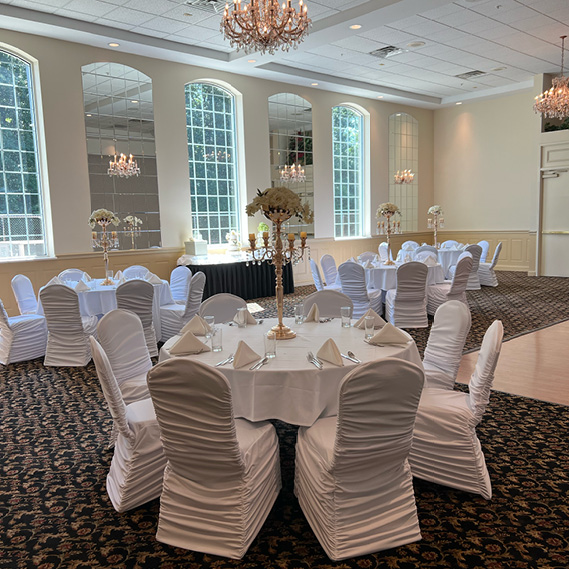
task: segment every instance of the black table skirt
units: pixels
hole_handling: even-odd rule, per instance
[[[203,297],[204,300],[212,295],[223,292],[233,294],[247,300],[275,295],[275,268],[267,262],[246,266],[246,262],[242,261],[234,263],[203,265],[187,265],[194,275],[198,270],[206,274],[206,280]],[[284,294],[294,293],[294,284],[292,267],[290,263],[283,268],[283,286]]]

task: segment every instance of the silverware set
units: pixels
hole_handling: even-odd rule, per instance
[[[352,351],[348,351],[347,354],[342,354],[344,353],[339,354],[342,355],[340,356],[355,363],[363,363],[359,359],[355,357],[355,355]]]
[[[269,358],[266,356],[265,356],[254,364],[254,365],[249,368],[251,370],[257,370],[267,363]]]
[[[234,360],[234,354],[232,353],[225,359],[215,364],[215,367],[217,367],[232,363]]]
[[[319,323],[324,323],[332,321],[332,318],[323,318],[319,320]]]
[[[323,365],[322,363],[318,358],[314,356],[312,352],[308,352],[307,356],[307,360],[314,365],[319,369],[323,369]]]

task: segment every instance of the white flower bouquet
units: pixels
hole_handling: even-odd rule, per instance
[[[105,227],[112,223],[113,225],[118,226],[120,223],[120,219],[112,212],[106,209],[101,208],[92,212],[88,222],[91,228],[95,228],[95,225],[98,224],[103,227]]]
[[[376,218],[380,219],[379,218],[387,216],[392,216],[396,214],[401,215],[399,208],[397,205],[390,202],[386,202],[379,205],[376,214]]]
[[[231,230],[231,231],[227,233],[225,237],[228,243],[232,245],[240,245],[240,239],[239,234],[236,230]]]
[[[300,197],[296,193],[289,189],[284,187],[276,187],[274,188],[269,188],[263,191],[257,190],[257,195],[250,204],[246,205],[246,212],[248,216],[253,216],[257,211],[262,210],[267,218],[269,213],[284,213],[290,216],[295,216],[300,220],[307,224],[313,223],[314,214],[307,202],[301,203]]]
[[[132,215],[127,215],[123,220],[123,222],[128,223],[126,224],[131,225],[134,227],[140,226],[143,223],[141,219],[137,217]]]
[[[443,211],[440,205],[434,205],[429,208],[427,213],[430,215],[443,215]]]

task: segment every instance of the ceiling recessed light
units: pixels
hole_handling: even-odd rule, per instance
[[[354,24],[354,25],[349,26],[350,29],[355,30],[361,29],[362,26],[358,24]]]
[[[256,60],[254,59],[250,59],[246,61],[249,63],[256,63]]]
[[[427,44],[423,41],[413,41],[415,42],[411,42],[405,47],[412,48],[416,48],[425,46]]]
[[[111,47],[119,47],[120,45],[121,44],[114,42],[108,43],[108,46]]]
[[[137,100],[131,100],[131,103],[136,104],[138,104],[139,101]]]
[[[378,99],[382,99],[383,97],[383,95],[381,95],[377,96]]]
[[[320,85],[316,82],[311,83],[312,86],[315,86]]]
[[[506,66],[502,66],[494,68],[493,67],[492,71],[496,72],[504,70],[508,69],[507,68]]]
[[[456,105],[462,105],[462,102],[456,102]]]
[[[87,117],[91,117],[92,115],[93,114],[88,114],[90,113],[86,114]]]

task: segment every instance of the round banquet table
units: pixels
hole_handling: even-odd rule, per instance
[[[385,265],[381,264],[372,268],[365,268],[366,280],[366,287],[372,289],[380,289],[384,291],[397,288],[397,268],[401,265]],[[437,284],[444,282],[445,278],[442,265],[438,264],[434,266],[428,266],[427,286]]]
[[[447,278],[449,274],[449,268],[452,266],[457,264],[458,258],[464,251],[460,249],[438,249],[438,260],[443,270],[445,278]]]
[[[250,371],[251,364],[235,370],[231,364],[216,368],[229,380],[232,390],[234,415],[253,421],[277,419],[300,426],[310,426],[320,417],[336,415],[338,410],[338,387],[343,377],[358,365],[342,357],[343,366],[338,366],[322,361],[323,369],[319,370],[306,359],[308,351],[316,353],[326,340],[333,338],[341,352],[345,354],[350,350],[364,363],[386,357],[396,357],[422,366],[420,355],[414,342],[409,335],[408,343],[381,347],[364,343],[364,331],[357,328],[341,328],[340,318],[324,323],[305,323],[295,326],[294,319],[286,318],[282,321],[296,331],[297,335],[294,339],[277,341],[277,355],[259,370]],[[239,328],[235,325],[222,325],[223,352],[208,352],[187,356],[212,366],[223,360],[236,351],[239,340],[243,340],[261,357],[264,353],[263,336],[277,323],[277,319],[267,319],[260,325],[250,325],[245,328]],[[169,349],[180,336],[174,336],[165,343],[160,352],[160,362],[170,358]]]

